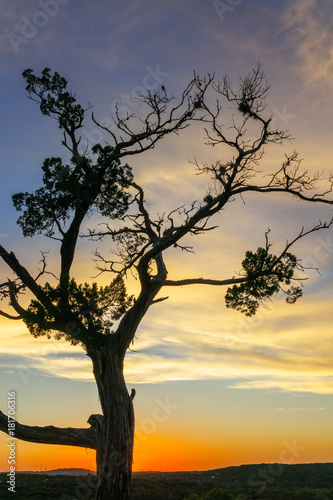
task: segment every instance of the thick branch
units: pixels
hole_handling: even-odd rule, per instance
[[[20,306],[16,298],[15,287],[14,283],[10,281],[8,283],[10,300],[10,304],[14,309],[20,316],[23,319],[26,314],[26,313],[25,309]]]
[[[132,186],[137,189],[138,193],[138,197],[136,197],[138,206],[141,214],[143,216],[144,222],[145,233],[149,236],[150,240],[153,242],[157,240],[157,236],[153,230],[152,227],[152,223],[151,221],[148,213],[144,206],[144,194],[143,189],[139,185],[134,182],[132,182]]]
[[[93,427],[87,428],[61,428],[50,426],[41,427],[24,425],[15,421],[15,435],[14,437],[25,441],[38,443],[85,447],[87,448],[96,449],[96,433]],[[0,411],[0,430],[8,434],[8,418],[4,413]],[[10,419],[11,424],[14,420]]]
[[[13,252],[7,252],[0,244],[0,255],[6,263],[12,270],[21,281],[29,288],[31,292],[33,292],[35,296],[38,296],[40,292],[40,288],[33,277],[30,274],[19,262]]]
[[[206,279],[202,278],[198,278],[178,280],[166,280],[163,284],[163,286],[177,286],[192,285],[196,284],[201,285],[211,285],[222,286],[242,283],[247,281],[249,279],[246,277],[242,278],[234,278],[222,280]]]
[[[179,280],[166,280],[163,282],[163,286],[174,286],[197,285],[210,285],[221,286],[237,284],[244,283],[248,281],[248,276],[244,276],[246,277],[232,278],[223,280],[219,280],[199,278],[194,278]],[[323,222],[319,221],[317,225],[305,231],[303,227],[299,234],[291,241],[286,243],[285,247],[278,257],[275,264],[282,261],[282,260],[293,245],[298,241],[308,235],[314,232],[324,229],[330,228],[333,224],[333,218],[327,222]],[[268,230],[266,233],[266,250],[268,251],[271,246],[268,241]],[[257,277],[267,274],[267,269],[265,272],[259,273]],[[274,269],[270,269],[271,274],[274,274]],[[299,262],[299,268],[303,268]]]
[[[19,320],[23,318],[20,316],[13,316],[5,312],[0,310],[0,315],[8,319],[15,320]]]

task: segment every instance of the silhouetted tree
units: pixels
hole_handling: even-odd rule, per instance
[[[240,275],[219,280],[191,277],[177,280],[169,278],[163,252],[173,247],[190,250],[182,241],[186,235],[196,235],[214,229],[209,223],[213,216],[232,206],[227,203],[248,192],[261,194],[286,193],[310,203],[333,203],[325,196],[331,189],[331,182],[323,195],[315,191],[318,175],[312,176],[300,170],[300,161],[296,153],[286,157],[284,163],[273,172],[260,172],[258,166],[266,144],[280,144],[290,136],[284,131],[273,127],[272,117],[265,113],[268,85],[259,65],[234,89],[228,77],[219,82],[212,76],[200,77],[196,73],[176,103],[164,87],[137,98],[148,109],[143,118],[123,113],[116,107],[114,116],[115,128],[109,129],[92,117],[94,123],[109,135],[109,144],[82,145],[79,135],[89,108],[84,109],[69,90],[65,78],[47,68],[37,77],[30,68],[22,73],[27,83],[28,96],[39,104],[42,113],[56,120],[63,135],[62,143],[72,158],[67,162],[57,156],[46,159],[43,164],[43,186],[32,193],[18,193],[13,196],[14,207],[21,212],[18,222],[25,237],[41,234],[60,242],[60,268],[58,277],[47,270],[45,253],[42,259],[42,268],[35,278],[13,253],[0,246],[0,255],[15,276],[0,283],[1,298],[8,301],[10,309],[1,310],[1,315],[14,320],[22,319],[33,336],[62,338],[83,348],[91,359],[102,410],[102,415],[91,415],[88,420],[89,428],[32,427],[16,422],[16,438],[33,442],[88,447],[96,450],[98,484],[95,499],[128,500],[130,492],[134,431],[133,396],[127,390],[123,374],[124,358],[140,323],[151,305],[166,300],[160,293],[164,288],[191,285],[227,286],[226,305],[252,316],[260,304],[282,290],[291,304],[302,294],[296,274],[302,263],[289,251],[292,245],[307,234],[330,226],[332,222],[320,222],[314,227],[302,231],[277,255],[271,254],[267,231],[265,247],[246,252]],[[157,142],[170,134],[178,134],[194,120],[204,125],[211,146],[226,146],[232,153],[229,160],[196,166],[200,173],[210,175],[212,188],[203,198],[161,215],[153,215],[146,203],[144,189],[137,183],[130,167],[120,161],[154,148]],[[83,222],[92,211],[99,213],[106,222],[91,229],[85,235],[94,240],[109,238],[118,244],[118,260],[108,261],[98,252],[99,269],[115,273],[108,286],[77,283],[71,272],[78,238],[83,230]],[[223,99],[235,108],[233,127],[226,130],[221,123],[221,103]],[[127,294],[125,284],[126,272],[136,272],[141,287],[135,299]],[[7,417],[0,413],[0,429],[7,433]],[[31,298],[28,307],[22,307],[21,294]],[[256,125],[251,138],[246,133],[250,123]],[[216,94],[217,100],[209,98],[210,93]]]

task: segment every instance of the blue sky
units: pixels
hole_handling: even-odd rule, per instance
[[[155,88],[162,84],[177,97],[194,74],[215,73],[217,79],[228,73],[236,83],[239,75],[246,75],[259,61],[271,84],[268,113],[273,115],[276,125],[289,129],[294,142],[268,148],[262,167],[280,166],[285,155],[297,150],[309,172],[332,170],[332,148],[333,7],[329,0],[286,0],[166,1],[46,0],[32,1],[3,0],[0,9],[0,61],[3,128],[0,139],[1,155],[0,239],[7,250],[13,250],[30,270],[37,268],[41,250],[50,250],[49,265],[57,265],[57,246],[41,237],[25,240],[15,222],[17,215],[11,203],[11,194],[40,186],[40,167],[45,157],[65,155],[56,123],[40,115],[38,107],[26,98],[21,72],[28,67],[40,72],[47,65],[67,78],[81,103],[90,103],[98,120],[108,120],[116,102],[134,112],[143,111],[135,99],[146,87]],[[309,267],[320,267],[321,275],[309,269],[302,299],[292,307],[278,299],[251,320],[225,308],[223,290],[198,287],[171,290],[169,300],[152,308],[139,329],[137,341],[125,362],[128,384],[137,388],[136,406],[138,429],[160,393],[182,405],[150,435],[149,453],[159,448],[161,435],[177,448],[188,449],[174,467],[200,469],[237,463],[276,460],[286,439],[298,439],[306,449],[297,461],[332,461],[327,447],[333,445],[331,428],[333,380],[332,365],[332,273],[333,233],[326,231],[303,240],[295,250]],[[18,390],[20,422],[36,425],[84,425],[89,415],[99,410],[89,360],[81,350],[59,342],[30,338],[23,325],[2,319],[0,337],[1,408],[6,406],[7,389]],[[219,229],[195,240],[195,255],[168,253],[170,277],[204,276],[225,279],[238,271],[245,251],[264,244],[264,232],[270,227],[275,252],[303,228],[331,217],[331,207],[300,204],[285,196],[267,199],[250,197],[236,202],[216,220]],[[202,195],[206,181],[194,175],[193,158],[203,161],[227,156],[229,151],[214,151],[205,144],[203,132],[194,127],[181,135],[161,142],[155,150],[129,161],[155,212],[171,209]],[[85,281],[94,276],[93,247],[84,241],[79,246],[75,274]],[[259,454],[251,435],[266,437],[260,415],[271,422],[270,439]],[[89,118],[82,135],[84,141],[106,140]],[[213,450],[199,448],[211,440],[210,428],[219,433]],[[0,435],[0,455],[6,469],[5,437]],[[22,443],[22,467],[28,467],[28,448]],[[240,423],[241,432],[234,424],[242,413],[254,416]],[[191,431],[181,446],[176,440],[188,426]],[[73,401],[65,415],[59,410],[63,401]],[[197,417],[193,417],[198,400],[202,402]],[[241,433],[243,446],[233,446]],[[148,458],[142,459],[141,467],[148,467]],[[135,282],[129,278],[129,288],[135,290]],[[7,277],[5,267],[1,263],[1,275]],[[217,427],[222,418],[226,427]],[[101,276],[102,284],[110,277]]]

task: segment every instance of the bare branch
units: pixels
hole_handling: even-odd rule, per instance
[[[15,283],[9,280],[8,279],[8,284],[10,300],[10,304],[19,315],[19,316],[23,318],[27,315],[25,309],[20,306],[17,300],[16,295],[17,295],[16,290]]]
[[[125,156],[137,154],[153,148],[158,141],[168,134],[173,133],[177,133],[188,126],[190,121],[194,120],[197,112],[204,108],[202,106],[205,94],[211,85],[214,77],[210,75],[206,77],[200,77],[195,74],[193,78],[183,92],[178,105],[170,106],[174,98],[167,95],[165,88],[154,92],[148,91],[146,95],[138,96],[138,101],[146,105],[149,110],[144,120],[137,118],[135,114],[127,114],[121,117],[119,108],[116,105],[115,114],[113,120],[118,131],[122,132],[126,137],[118,137],[115,132],[100,124],[93,115],[93,122],[102,129],[111,135],[118,158]]]
[[[154,304],[162,302],[169,299],[168,295],[167,297],[163,297],[156,299],[151,302],[151,304]]]
[[[174,286],[197,285],[204,285],[223,286],[241,283],[245,282],[248,278],[235,278],[220,280],[200,278],[189,278],[191,279],[173,280],[165,280],[163,286]]]
[[[143,223],[145,231],[150,240],[153,244],[157,241],[158,237],[157,235],[152,228],[152,224],[148,213],[144,205],[144,194],[143,189],[139,185],[134,182],[133,181],[132,186],[136,188],[138,192],[138,196],[135,198],[137,202],[138,206],[140,212],[143,217],[144,223]],[[141,224],[140,227],[142,227]]]
[[[287,242],[284,249],[281,253],[278,258],[278,261],[281,261],[282,259],[292,246],[298,241],[308,235],[318,231],[321,230],[330,228],[333,224],[333,218],[329,221],[324,221],[326,222],[319,221],[317,225],[307,230],[304,230],[304,226],[300,232],[294,239],[289,242],[287,240]],[[299,269],[306,269],[302,265],[298,260],[298,265]],[[267,247],[267,243],[266,245],[267,248],[269,248],[270,244]]]
[[[35,279],[36,283],[40,277],[45,274],[48,274],[52,276],[57,280],[58,280],[57,276],[53,273],[48,271],[46,271],[47,264],[46,259],[46,255],[50,252],[48,251],[46,252],[40,251],[42,255],[42,257],[40,261],[38,262],[42,263],[42,269],[39,269],[39,272]]]
[[[244,283],[248,280],[248,276],[244,277],[233,278],[221,280],[201,278],[193,278],[178,280],[165,280],[162,286],[175,286],[198,285],[202,285],[225,286]],[[328,222],[323,222],[319,221],[317,225],[307,230],[302,229],[298,235],[292,240],[287,242],[283,250],[277,258],[274,265],[282,261],[292,246],[298,241],[311,233],[330,228],[333,224],[333,218]],[[271,246],[269,242],[268,237],[270,230],[269,228],[265,233],[266,248],[267,252]],[[303,270],[305,269],[299,260],[297,264],[298,269]],[[297,277],[295,281],[302,281],[302,278]],[[274,270],[272,268],[272,274],[274,274]]]
[[[5,312],[0,310],[0,315],[8,319],[14,320],[18,320],[22,319],[22,316],[13,316]]]
[[[82,447],[96,449],[96,434],[93,427],[87,428],[61,428],[50,426],[41,427],[24,425],[10,418],[11,423],[15,423],[15,438],[30,442],[48,444],[52,444]],[[0,430],[8,434],[8,418],[4,413],[0,411]]]
[[[7,252],[4,247],[0,245],[0,256],[12,270],[18,278],[20,278],[24,285],[26,285],[35,296],[40,296],[40,289],[34,279],[29,273],[19,262],[13,252]]]

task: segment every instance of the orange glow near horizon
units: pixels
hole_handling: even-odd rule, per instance
[[[42,113],[19,75],[29,66],[37,77],[45,65],[65,78],[84,111],[84,121],[74,129],[79,152],[102,182],[100,195],[94,198],[95,187],[81,196],[92,203],[79,228],[79,237],[69,275],[79,284],[96,282],[99,288],[111,286],[109,307],[106,292],[101,294],[103,317],[112,321],[114,335],[105,335],[97,350],[112,349],[120,369],[119,340],[127,322],[137,326],[124,362],[123,406],[133,399],[135,427],[133,472],[205,471],[248,464],[333,463],[333,327],[332,301],[333,279],[332,167],[333,89],[333,2],[308,0],[278,2],[214,1],[152,2],[149,10],[141,8],[141,2],[91,2],[49,1],[8,1],[0,3],[2,110],[6,127],[2,135],[1,185],[0,270],[0,405],[2,428],[0,435],[0,473],[10,471],[8,410],[19,425],[37,428],[89,429],[90,416],[106,413],[95,379],[91,352],[69,342],[74,312],[58,311],[68,335],[60,339],[30,335],[31,299],[44,300],[36,290],[47,282],[56,287],[64,250],[63,239],[77,217],[80,199],[67,200],[65,183],[87,177],[86,163],[79,164],[72,136],[56,120]],[[290,285],[303,285],[303,297],[290,305],[284,279],[279,293],[267,298],[251,318],[226,303],[227,285],[245,279],[244,256],[263,247],[281,264],[286,251],[295,256],[297,264]],[[39,444],[15,439],[15,470],[37,472],[76,468],[96,472],[96,451],[82,447]],[[54,187],[65,212],[51,215],[38,210],[39,190],[50,157],[61,158],[59,181]],[[112,279],[123,275],[135,307],[117,320]],[[115,174],[118,151],[123,169],[128,160],[135,182],[126,187]],[[253,105],[261,120],[238,104],[246,97],[247,82],[253,82],[257,96]],[[122,215],[117,210],[116,185],[131,196],[129,210]],[[98,304],[87,296],[80,313],[88,324]],[[148,257],[151,267],[143,283],[140,269]],[[143,308],[147,289],[159,293]],[[30,199],[13,193],[31,193],[32,212],[26,212]],[[96,142],[108,147],[99,154],[93,147]],[[101,378],[113,371],[99,367]],[[163,254],[152,259],[157,247]],[[16,286],[16,300],[9,292]],[[92,323],[87,330],[99,330]],[[118,274],[123,264],[127,272]]]
[[[134,450],[134,456],[133,471],[147,471],[152,470],[169,472],[168,471],[207,469],[215,467],[221,467],[229,464],[226,461],[227,457],[219,449],[196,442],[187,442],[181,439],[164,436],[156,436],[145,443],[136,443]]]
[[[40,471],[68,468],[80,468],[92,470],[96,470],[96,456],[94,450],[68,446],[48,445],[24,442],[17,440],[17,460],[16,467],[18,471]]]
[[[148,471],[159,471],[163,472],[201,470],[207,470],[254,463],[297,463],[328,462],[332,461],[331,447],[328,443],[325,448],[324,443],[302,442],[298,439],[287,439],[281,442],[275,442],[255,443],[250,439],[245,442],[241,439],[237,442],[232,443],[227,438],[223,447],[217,442],[215,446],[210,443],[203,443],[199,437],[191,441],[170,436],[153,435],[144,442],[135,439],[133,467],[133,472]],[[41,471],[68,468],[79,468],[96,471],[96,456],[94,450],[67,446],[53,446],[17,441],[17,471]],[[5,472],[9,470],[2,464],[1,470]]]

